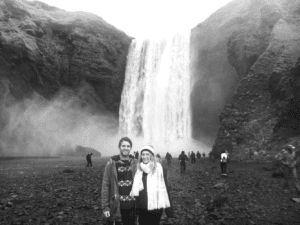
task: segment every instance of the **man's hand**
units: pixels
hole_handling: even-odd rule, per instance
[[[106,218],[110,217],[110,212],[108,211],[106,211],[103,213]]]

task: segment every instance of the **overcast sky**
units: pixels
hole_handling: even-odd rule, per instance
[[[160,36],[164,36],[168,34],[178,32],[192,28],[207,18],[214,12],[232,0],[150,0],[72,0],[38,0],[67,11],[81,11],[90,12],[98,15],[108,22],[132,37],[139,38],[150,38]]]

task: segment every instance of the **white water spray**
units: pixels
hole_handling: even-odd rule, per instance
[[[135,137],[141,137],[145,143],[166,146],[175,141],[191,138],[191,121],[190,98],[191,86],[189,66],[189,52],[190,32],[186,35],[176,35],[171,38],[157,41],[142,40],[144,41],[134,40],[131,44],[127,60],[127,65],[124,85],[121,100],[119,115],[119,125],[122,133],[128,135]]]

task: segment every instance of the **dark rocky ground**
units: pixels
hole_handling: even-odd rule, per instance
[[[220,176],[220,170],[218,162],[213,163],[206,161],[193,165],[187,164],[187,171],[184,175],[179,174],[179,164],[174,162],[169,171],[169,182],[171,186],[175,215],[174,219],[168,219],[163,215],[162,224],[208,224],[212,225],[219,224],[232,224],[241,225],[254,224],[263,225],[280,224],[285,225],[300,224],[300,204],[291,199],[300,196],[296,191],[295,187],[291,185],[287,191],[283,191],[283,178],[272,178],[272,164],[234,163],[229,164],[229,172],[226,178]],[[85,158],[8,158],[0,160],[0,224],[102,224],[100,200],[101,196],[101,183],[104,166],[107,159],[93,157],[94,167],[93,171],[85,168]]]

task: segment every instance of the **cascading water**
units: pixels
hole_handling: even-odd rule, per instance
[[[189,49],[190,33],[183,35],[176,35],[171,38],[158,41],[141,40],[133,40],[131,44],[127,59],[127,63],[125,81],[121,98],[121,103],[119,113],[119,125],[122,133],[136,137],[142,137],[145,143],[158,144],[167,144],[174,141],[191,137],[191,125],[190,94],[191,90],[189,64]]]

